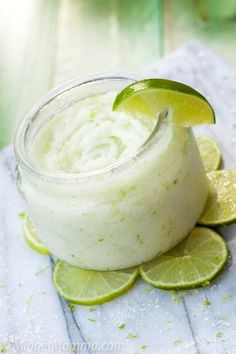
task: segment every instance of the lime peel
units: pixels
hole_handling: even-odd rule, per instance
[[[140,266],[140,273],[144,281],[154,286],[164,289],[174,289],[176,290],[194,288],[195,287],[208,285],[211,280],[220,272],[227,260],[228,253],[226,244],[222,237],[213,230],[203,227],[195,227],[187,238],[178,245],[169,251],[153,260]]]
[[[43,245],[37,232],[34,226],[26,213],[20,217],[23,217],[23,230],[25,239],[28,245],[35,251],[36,251],[41,254],[46,255],[50,255],[50,253],[48,249]]]
[[[208,199],[206,203],[204,211],[198,223],[202,225],[211,226],[221,226],[233,223],[236,221],[236,170],[219,170],[207,174],[209,181],[209,190]]]
[[[172,113],[172,123],[175,124],[185,126],[192,126],[202,124],[215,124],[215,116],[213,108],[204,96],[191,87],[176,81],[154,78],[156,79],[147,79],[135,82],[132,84],[126,87],[117,95],[113,104],[113,111],[123,111],[146,118],[152,119],[156,120],[158,116],[164,109],[169,108]]]
[[[216,143],[213,139],[207,136],[197,136],[196,138],[199,150],[203,163],[206,172],[208,173],[219,169],[221,162],[221,154],[219,148]]]
[[[60,295],[68,301],[72,303],[83,305],[97,305],[112,300],[128,291],[135,282],[138,276],[138,268],[133,268],[122,270],[101,272],[88,270],[76,267],[59,260],[56,264],[53,271],[53,281],[56,288]]]

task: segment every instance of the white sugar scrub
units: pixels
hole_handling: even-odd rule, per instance
[[[116,94],[134,80],[121,77],[108,77],[82,82],[75,85],[69,84],[59,92],[53,93],[22,122],[16,141],[16,150],[18,158],[18,186],[25,200],[28,213],[46,247],[57,257],[80,267],[98,270],[117,269],[126,268],[143,263],[168,250],[182,240],[194,226],[202,212],[207,198],[208,188],[207,180],[197,146],[191,129],[170,124],[168,117],[153,134],[156,118],[152,120],[144,119],[124,113],[112,112],[112,105]]]
[[[30,155],[37,167],[51,174],[64,173],[80,173],[92,171],[106,167],[113,164],[135,152],[148,137],[153,129],[155,124],[155,120],[139,119],[125,113],[112,112],[112,105],[116,96],[117,92],[109,92],[102,95],[93,96],[80,101],[75,105],[56,116],[47,124],[43,127],[38,135],[32,143]]]

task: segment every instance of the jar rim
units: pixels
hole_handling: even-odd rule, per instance
[[[74,182],[75,183],[113,172],[120,171],[121,168],[125,167],[128,163],[133,162],[145,151],[152,141],[155,134],[151,133],[150,135],[140,147],[130,155],[110,165],[103,168],[91,171],[80,173],[57,174],[57,175],[50,174],[40,170],[28,157],[26,151],[26,142],[25,140],[27,132],[32,123],[36,118],[41,109],[62,94],[79,86],[82,86],[93,82],[109,80],[118,81],[118,80],[137,81],[141,79],[141,77],[135,74],[126,72],[115,72],[113,73],[103,73],[95,75],[89,75],[70,80],[62,84],[51,90],[38,101],[29,111],[24,117],[20,123],[16,132],[14,142],[14,149],[17,162],[25,171],[41,179],[56,183]]]

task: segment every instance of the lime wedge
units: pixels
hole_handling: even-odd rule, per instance
[[[204,227],[197,227],[192,230],[189,236],[178,245],[169,251],[151,261],[140,266],[140,272],[144,281],[159,288],[166,289],[185,289],[208,285],[210,280],[212,280],[220,271],[226,262],[228,253],[226,244],[222,237],[212,230]]]
[[[236,221],[236,170],[222,170],[216,171],[207,174],[209,181],[209,190],[208,199],[202,216],[199,221],[199,224],[213,226],[220,226],[232,223]]]
[[[205,136],[197,136],[196,138],[201,157],[205,168],[205,171],[208,173],[216,170],[219,168],[221,160],[221,154],[219,149],[216,143],[212,138]]]
[[[50,255],[50,252],[45,247],[42,243],[38,234],[35,228],[29,218],[27,214],[25,213],[23,216],[23,226],[24,236],[26,241],[31,248],[40,253],[46,255]]]
[[[132,84],[123,89],[116,97],[113,106],[113,111],[124,111],[137,116],[156,120],[160,112],[167,108],[172,112],[172,120],[173,124],[185,126],[191,126],[203,124],[215,124],[215,115],[213,109],[204,96],[192,88],[184,84],[174,81],[162,79],[145,79]]]
[[[55,266],[53,273],[53,280],[56,288],[60,295],[70,302],[83,305],[94,305],[103,303],[111,300],[119,296],[128,291],[128,290],[135,282],[138,276],[138,268],[132,268],[123,270],[111,271],[106,271],[102,272],[83,269],[70,265],[62,261],[58,261]]]

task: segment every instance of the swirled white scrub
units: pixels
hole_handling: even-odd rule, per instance
[[[149,136],[155,122],[145,120],[141,120],[125,113],[112,112],[112,104],[116,94],[112,92],[102,95],[94,96],[83,100],[71,108],[56,116],[42,129],[32,145],[31,156],[40,169],[53,174],[60,173],[80,173],[92,171],[106,167],[134,153],[137,149]]]
[[[100,270],[126,268],[145,262],[166,251],[183,239],[194,226],[201,214],[207,197],[207,180],[193,134],[189,129],[172,125],[166,120],[150,140],[143,153],[114,169],[100,173],[98,170],[113,164],[134,153],[144,142],[153,130],[155,119],[143,121],[124,113],[112,113],[112,103],[116,93],[112,92],[84,99],[52,117],[48,114],[45,121],[45,111],[39,118],[36,133],[31,135],[27,148],[32,161],[39,171],[51,176],[44,177],[40,174],[29,174],[21,168],[21,190],[28,206],[28,212],[46,247],[59,258],[81,267]],[[90,174],[97,169],[97,173],[89,176],[79,176],[85,172]]]

